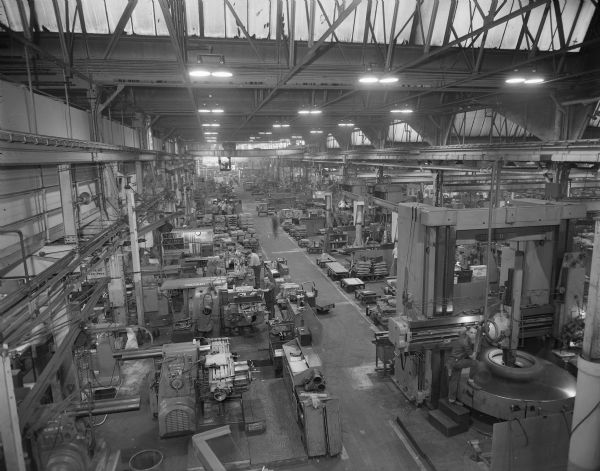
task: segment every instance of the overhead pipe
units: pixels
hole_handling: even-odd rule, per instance
[[[21,230],[0,230],[0,235],[7,234],[11,234],[15,233],[18,234],[20,242],[21,252],[23,262],[25,278],[28,283],[30,279],[28,268],[27,265],[27,260],[25,247],[24,238],[23,234]]]

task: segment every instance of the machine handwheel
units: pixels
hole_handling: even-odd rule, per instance
[[[483,359],[487,367],[494,376],[505,378],[515,381],[526,382],[537,378],[544,368],[543,364],[534,356],[522,351],[516,351],[516,361],[517,367],[512,367],[508,366],[503,363],[502,349],[491,349],[486,352]]]

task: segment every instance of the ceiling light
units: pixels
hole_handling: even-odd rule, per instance
[[[385,77],[378,79],[379,83],[387,84],[392,83],[398,82],[398,77],[388,76],[389,77]]]
[[[225,111],[222,109],[212,109],[211,112],[214,113],[222,113]]]
[[[338,126],[343,127],[353,127],[354,125],[354,123],[348,122],[341,122],[343,123],[339,123]]]
[[[310,110],[310,114],[321,114],[322,112],[322,110],[314,109],[312,110]]]
[[[211,73],[212,76],[220,78],[227,78],[232,77],[233,74],[231,72],[224,70],[218,70]]]
[[[290,127],[290,124],[286,123],[284,123],[280,125],[282,126],[280,127],[286,128]]]
[[[375,83],[379,81],[378,77],[374,75],[367,75],[360,78],[359,77],[359,82],[362,83]]]
[[[527,80],[523,77],[517,76],[513,76],[515,77],[510,77],[505,80],[506,83],[509,84],[516,84],[523,83]]]
[[[211,110],[203,108],[204,109],[198,109],[198,112],[201,113],[210,113],[211,111]]]
[[[392,113],[399,113],[408,114],[413,112],[414,111],[410,108],[406,107],[399,109],[393,109],[389,111]]]
[[[310,110],[306,109],[302,109],[297,112],[300,114],[309,114],[310,112]]]
[[[204,132],[204,135],[218,135],[218,132],[215,131],[215,132],[210,131],[212,132],[206,131],[208,132]]]
[[[203,123],[202,126],[205,127],[218,127],[221,125],[218,123]]]
[[[537,77],[532,77],[525,80],[524,83],[527,84],[539,84],[544,82],[544,78],[543,77],[539,77],[535,76]]]
[[[304,138],[302,136],[294,135],[290,137],[293,139],[300,139]]]
[[[276,128],[280,128],[283,126],[280,124],[276,123],[272,125],[274,126],[272,127]]]
[[[272,132],[268,131],[264,131],[266,132],[258,132],[259,135],[272,135]]]
[[[310,133],[313,134],[320,134],[324,131],[320,130],[311,130]]]
[[[189,71],[189,75],[192,77],[207,77],[211,75],[212,74],[208,71],[203,69],[194,69]]]

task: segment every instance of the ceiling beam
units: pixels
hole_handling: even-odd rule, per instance
[[[70,75],[69,71],[71,66],[70,63],[69,54],[66,41],[65,34],[63,29],[58,0],[52,0],[53,7],[57,24],[58,35],[59,37],[62,54],[62,58],[65,65],[66,65],[65,70],[66,75]]]
[[[124,31],[125,26],[130,19],[134,9],[135,9],[138,0],[128,0],[128,1],[111,37],[109,43],[106,48],[103,55],[103,59],[107,59],[110,58]]]
[[[417,59],[402,65],[393,69],[392,72],[396,73],[415,67],[428,61],[432,58],[444,53],[459,45],[463,42],[480,35],[486,31],[505,23],[518,16],[526,12],[534,9],[540,6],[546,5],[552,0],[535,0],[525,6],[514,11],[498,19],[489,22],[488,24],[470,32],[454,40],[449,42],[443,46],[435,49],[423,55]]]
[[[186,62],[182,54],[182,49],[177,36],[175,27],[169,7],[166,0],[158,0],[169,32],[169,36],[179,65],[182,77],[189,95],[194,112],[198,123],[199,129],[201,129],[202,121],[197,113],[198,107],[195,95],[191,86],[191,83]]]
[[[395,0],[392,21],[390,28],[389,35],[385,65],[385,71],[389,70],[391,66],[393,55],[393,50],[395,43],[395,35],[399,6],[399,0]]]
[[[84,15],[83,11],[82,0],[76,0],[77,8],[77,12],[80,25],[82,34],[84,40],[84,44],[86,52],[86,57],[88,58],[90,57],[88,40],[87,31]]]
[[[475,64],[474,69],[474,73],[479,73],[483,60],[487,38],[489,30],[484,31],[481,43]],[[493,19],[496,13],[498,0],[492,0],[488,14],[484,18],[484,26],[490,23]]]
[[[0,29],[3,29],[8,35],[12,39],[18,42],[41,55],[60,67],[66,70],[70,69],[70,73],[91,84],[95,84],[95,81],[89,76],[73,68],[70,68],[69,64],[63,60],[51,54],[38,46],[31,41],[27,40],[22,33],[18,33],[14,31],[7,25],[1,22],[0,23]]]
[[[121,93],[125,87],[124,85],[120,84],[119,84],[114,92],[102,103],[98,106],[98,108],[97,112],[100,113]]]
[[[234,17],[237,25],[242,31],[246,39],[250,45],[256,55],[261,62],[264,61],[258,50],[252,38],[249,34],[243,23],[232,5],[229,0],[225,0],[226,5]]]
[[[337,28],[356,8],[361,2],[361,0],[353,0],[351,4],[347,6],[345,10],[339,14],[338,18],[334,22],[312,47],[308,49],[302,60],[287,73],[249,115],[239,129],[241,129],[273,98],[281,86],[283,85],[301,70],[306,65],[311,61],[318,57],[318,51],[328,38]],[[290,45],[294,44],[292,38],[290,38]],[[290,59],[290,66],[293,63]]]

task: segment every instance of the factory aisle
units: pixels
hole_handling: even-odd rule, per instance
[[[426,421],[427,410],[409,404],[391,379],[375,371],[375,348],[372,342],[376,328],[365,314],[364,309],[354,302],[354,296],[343,291],[338,282],[332,281],[316,263],[317,255],[309,255],[305,249],[298,247],[297,242],[280,228],[277,239],[273,237],[270,217],[256,217],[255,202],[244,200],[244,210],[252,215],[264,258],[271,259],[282,257],[287,260],[293,282],[313,281],[318,289],[317,302],[322,305],[335,303],[335,308],[326,314],[318,315],[323,327],[321,346],[315,348],[323,360],[328,390],[340,397],[344,451],[339,458],[312,460],[302,465],[288,468],[300,471],[328,470],[341,471],[394,471],[403,470],[472,471],[481,469],[470,457],[466,440],[483,437],[474,431],[446,439]],[[399,416],[435,468],[425,463],[395,421]]]
[[[316,255],[308,255],[305,249],[301,249],[286,233],[280,230],[278,239],[273,237],[269,217],[255,217],[255,226],[265,258],[270,259],[281,257],[287,259],[292,279],[296,282],[314,281],[319,292],[317,300],[321,304],[335,303],[335,308],[319,317],[323,325],[323,337],[321,346],[316,348],[324,363],[327,386],[341,401],[344,451],[340,459],[313,461],[301,469],[362,470],[378,470],[419,469],[415,461],[400,441],[392,423],[407,405],[392,382],[383,378],[374,369],[375,350],[371,342],[373,335],[370,321],[352,300],[353,296],[342,291],[337,283],[332,282],[315,263]]]

